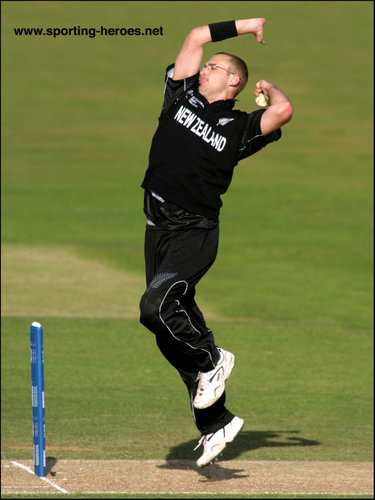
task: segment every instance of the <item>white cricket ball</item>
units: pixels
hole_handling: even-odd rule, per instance
[[[265,97],[263,93],[260,93],[255,99],[256,105],[262,108],[265,108],[269,106],[269,102],[268,101]]]

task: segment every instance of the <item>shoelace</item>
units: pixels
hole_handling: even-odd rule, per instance
[[[215,368],[208,372],[198,372],[196,379],[196,381],[200,380],[204,379],[203,380],[207,379],[208,380],[210,378],[211,374],[224,360],[224,355],[222,352],[218,362]]]
[[[209,375],[202,373],[200,376],[198,389],[199,395],[202,395],[206,387],[210,385],[209,380]]]
[[[205,439],[206,437],[207,436],[203,435],[198,442],[197,446],[194,449],[194,451],[199,448]]]
[[[215,433],[210,433],[212,434],[203,435],[200,439],[197,445],[194,449],[194,451],[199,448],[199,446],[203,443],[204,446],[206,440],[208,441],[214,434]]]

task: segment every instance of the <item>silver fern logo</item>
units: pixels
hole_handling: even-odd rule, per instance
[[[177,275],[177,273],[158,273],[153,279],[150,284],[148,288],[159,288],[162,284],[171,279]]]
[[[217,124],[218,125],[224,126],[228,123],[234,120],[234,118],[220,118]]]

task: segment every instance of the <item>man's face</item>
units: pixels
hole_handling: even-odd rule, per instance
[[[200,72],[199,91],[202,95],[213,95],[211,96],[219,95],[226,90],[233,75],[229,62],[231,59],[224,55],[215,55],[205,64]]]

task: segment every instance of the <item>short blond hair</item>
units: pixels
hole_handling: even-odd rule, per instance
[[[236,90],[236,96],[240,93],[246,85],[248,80],[248,69],[245,61],[239,57],[233,54],[225,52],[218,52],[213,55],[227,55],[230,59],[229,64],[232,71],[240,76],[240,82]]]

